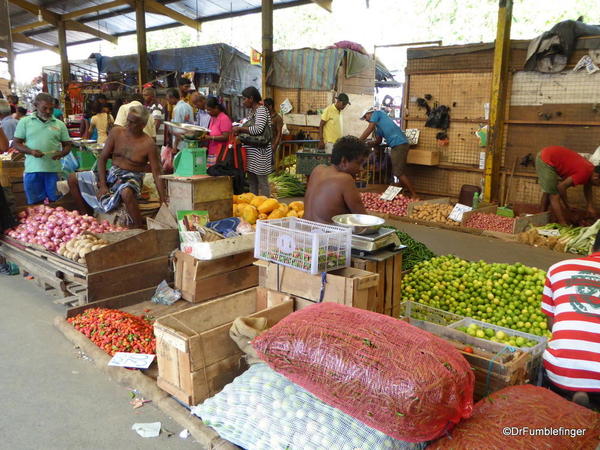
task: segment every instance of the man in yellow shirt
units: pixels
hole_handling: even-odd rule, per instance
[[[318,149],[325,149],[327,153],[332,153],[333,145],[342,135],[342,131],[343,125],[341,112],[346,106],[350,104],[348,96],[344,93],[340,93],[335,99],[337,101],[325,108],[321,116],[321,120],[319,128],[319,140]]]

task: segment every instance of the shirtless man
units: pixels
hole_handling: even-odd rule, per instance
[[[144,128],[147,124],[149,113],[143,106],[134,106],[129,109],[126,127],[115,127],[111,132],[98,159],[98,168],[97,181],[95,174],[91,172],[80,172],[69,177],[69,185],[73,196],[80,212],[92,214],[94,209],[106,213],[111,211],[118,207],[122,201],[125,205],[128,214],[132,220],[132,228],[140,228],[143,223],[137,200],[141,192],[145,170],[149,162],[155,182],[162,204],[166,201],[164,186],[161,177],[161,167],[153,139],[144,133]],[[109,158],[112,158],[112,166],[107,175],[106,164]]]
[[[312,171],[305,196],[305,219],[330,225],[332,217],[341,214],[353,213],[358,214],[367,214],[355,184],[354,175],[360,171],[368,150],[364,143],[354,136],[346,136],[339,139],[333,146],[331,162],[331,166],[319,165]]]

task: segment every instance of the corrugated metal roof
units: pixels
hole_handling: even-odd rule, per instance
[[[262,0],[156,0],[160,3],[177,12],[201,22],[217,20],[260,11]],[[135,33],[135,13],[132,5],[123,5],[93,13],[72,19],[111,35],[122,36]],[[85,0],[26,0],[33,3],[60,15],[111,2],[102,0],[91,1]],[[24,35],[52,46],[58,46],[58,37],[54,26],[46,26],[23,32]],[[9,3],[9,12],[12,28],[31,24],[38,21],[37,17],[33,14]],[[166,16],[146,12],[146,27],[148,31],[180,26],[178,22]],[[85,33],[73,31],[67,31],[68,46],[99,40],[95,36]],[[275,9],[311,4],[311,0],[273,0]],[[16,53],[38,50],[38,48],[28,44],[15,42],[13,46]]]

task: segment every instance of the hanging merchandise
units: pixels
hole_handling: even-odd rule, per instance
[[[441,105],[436,107],[428,114],[428,118],[425,124],[426,127],[447,130],[450,126],[450,108],[444,105]]]
[[[437,145],[440,147],[448,146],[449,144],[449,138],[446,132],[438,132],[436,135]]]

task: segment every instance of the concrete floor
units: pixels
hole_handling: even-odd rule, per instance
[[[132,410],[128,389],[111,381],[88,361],[79,357],[77,351],[52,325],[52,318],[65,312],[63,307],[53,304],[52,299],[41,292],[34,283],[17,276],[12,277],[0,275],[0,340],[3,344],[0,351],[1,370],[0,395],[4,412],[0,417],[1,448],[22,449],[136,449],[199,448],[190,436],[185,442],[176,435],[170,438],[163,432],[159,438],[143,439],[130,429],[133,423],[161,421],[164,428],[177,434],[182,428],[150,404],[136,410]],[[566,259],[566,255],[515,243],[507,243],[496,239],[402,223],[393,224],[426,244],[437,254],[453,254],[471,260],[483,259],[489,262],[519,262],[545,269],[555,262]]]
[[[63,313],[65,308],[54,304],[32,281],[26,281],[21,276],[0,276],[0,395],[3,411],[0,415],[1,449],[79,450],[84,449],[173,449],[200,448],[191,436],[185,441],[176,435],[183,429],[150,403],[135,411],[130,404],[130,394],[128,389],[111,381],[89,361],[79,357],[78,352],[52,324],[54,317]],[[143,438],[130,428],[135,422],[157,422],[162,422],[163,431],[158,438]],[[176,434],[169,438],[165,429]]]

